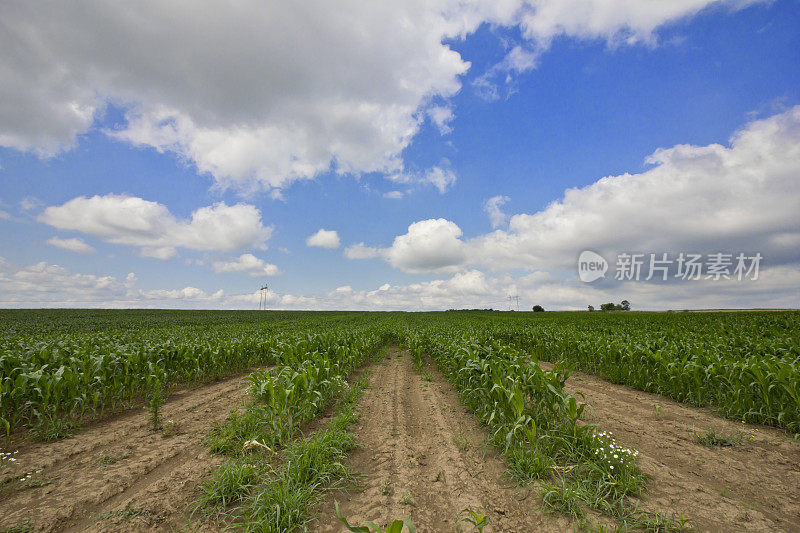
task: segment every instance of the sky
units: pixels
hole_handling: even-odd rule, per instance
[[[800,308],[800,3],[796,0],[536,0],[466,1],[189,3],[163,0],[125,3],[3,1],[0,10],[0,307],[61,307],[258,309],[263,285],[270,309],[426,310],[468,308],[572,310],[628,299],[633,309]]]

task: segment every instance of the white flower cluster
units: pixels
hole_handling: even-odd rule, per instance
[[[12,463],[16,462],[16,460],[15,456],[17,453],[17,451],[11,452],[6,452],[0,451],[0,464],[7,462]]]
[[[35,471],[30,471],[23,474],[19,479],[19,481],[24,482],[29,480],[33,475],[38,473],[42,471],[41,470],[37,470]]]
[[[632,465],[639,452],[635,450],[631,450],[618,445],[611,432],[603,432],[595,433],[596,446],[594,453],[600,460],[608,466],[610,472],[614,473],[615,468],[619,471],[627,466]]]

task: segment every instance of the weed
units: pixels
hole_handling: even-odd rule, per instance
[[[314,504],[319,500],[320,487],[330,487],[355,478],[345,461],[347,453],[356,446],[355,436],[346,429],[358,419],[358,411],[354,408],[368,382],[365,375],[353,385],[341,388],[336,414],[325,429],[288,445],[282,454],[282,469],[276,470],[264,460],[252,455],[245,455],[236,460],[229,461],[218,467],[212,479],[206,482],[201,490],[205,493],[196,504],[195,511],[201,508],[211,508],[212,512],[222,513],[229,502],[241,501],[236,511],[241,516],[233,525],[247,531],[280,532],[303,528],[308,523]],[[232,414],[227,424],[213,428],[211,442],[225,449],[237,449],[231,445],[243,436],[252,434],[249,429],[262,429],[259,414],[271,414],[268,410],[251,406],[245,415]]]
[[[459,449],[464,452],[468,451],[470,447],[470,441],[468,437],[461,435],[453,435],[452,440],[455,445]]]
[[[32,530],[32,521],[28,518],[23,521],[12,526],[7,527],[2,530],[2,533],[26,533]]]
[[[387,482],[382,483],[380,489],[381,489],[381,493],[386,496],[390,496],[393,492],[393,491],[389,482],[390,481],[385,481]]]
[[[161,429],[163,438],[170,438],[176,435],[178,431],[178,424],[174,420],[170,419],[163,422]]]
[[[741,443],[741,434],[726,434],[718,433],[712,430],[710,430],[703,434],[696,433],[695,438],[696,442],[702,445],[709,447],[719,446],[720,447],[731,447]]]
[[[426,370],[422,372],[422,376],[425,381],[428,382],[432,382],[433,378],[432,374],[428,371]]]
[[[211,478],[203,482],[200,486],[201,498],[196,502],[202,506],[218,506],[225,509],[229,504],[241,501],[251,490],[258,480],[259,472],[259,467],[244,460],[240,459],[224,463],[217,468]]]
[[[573,521],[583,517],[585,512],[581,506],[581,499],[578,487],[574,484],[561,479],[553,483],[547,482],[543,482],[540,494],[545,510],[552,512],[560,512],[570,517]]]
[[[160,409],[164,401],[162,384],[160,379],[156,378],[150,382],[149,401],[149,419],[151,427],[155,432],[161,428],[161,416]]]
[[[400,497],[399,503],[402,505],[407,505],[412,506],[416,505],[416,503],[412,496],[410,492],[405,492],[401,498]]]
[[[550,457],[535,447],[529,446],[518,446],[509,450],[506,455],[506,462],[509,473],[515,478],[523,482],[535,479],[542,479],[550,476],[553,470],[554,462]]]
[[[114,464],[121,460],[129,458],[134,454],[131,450],[128,450],[122,454],[117,456],[109,455],[104,454],[99,457],[98,462],[104,467],[106,467]]]
[[[62,418],[54,418],[45,416],[32,426],[30,432],[31,436],[38,440],[45,442],[50,442],[74,436],[75,423],[70,419]]]

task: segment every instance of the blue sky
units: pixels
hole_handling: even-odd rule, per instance
[[[498,5],[397,6],[365,14],[354,5],[336,20],[323,13],[283,13],[291,7],[244,10],[216,28],[214,14],[186,16],[185,27],[171,31],[174,10],[167,3],[144,14],[163,47],[176,39],[174,55],[150,46],[129,12],[87,13],[88,7],[44,14],[19,5],[6,8],[0,42],[8,53],[0,67],[0,171],[0,307],[78,306],[256,308],[260,283],[270,284],[272,308],[440,309],[454,307],[507,307],[507,295],[519,294],[524,308],[539,302],[549,309],[571,309],[627,297],[638,309],[799,306],[800,162],[794,160],[800,145],[800,3],[793,1],[759,2],[686,1],[641,11],[610,0],[570,0]],[[612,264],[619,252],[763,253],[764,264],[758,281],[579,282],[574,261],[583,249],[596,250]],[[260,23],[286,28],[286,35],[263,41],[253,33]],[[404,8],[419,18],[419,31],[394,26]],[[194,212],[211,207],[209,225],[189,224]],[[308,246],[307,239],[322,229],[337,232],[318,239],[323,246]],[[224,44],[194,53],[193,44],[204,39]],[[493,224],[486,201],[503,196]],[[318,35],[301,44],[291,39],[315,28]],[[367,28],[354,43],[342,28]],[[583,190],[575,204],[563,200],[568,189]],[[103,17],[104,30],[91,30],[92,16]],[[648,161],[659,148],[668,150],[666,160]],[[631,175],[597,186],[603,177]],[[359,256],[350,247],[363,242]]]

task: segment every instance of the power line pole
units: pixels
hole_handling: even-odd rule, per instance
[[[259,310],[266,310],[267,308],[268,285],[266,284],[261,287],[259,291],[260,293]]]
[[[517,295],[511,296],[513,295],[509,295],[508,298],[509,303],[510,307],[510,310],[513,310],[513,306],[510,302],[515,301],[516,303],[516,310],[519,311],[519,296]]]

